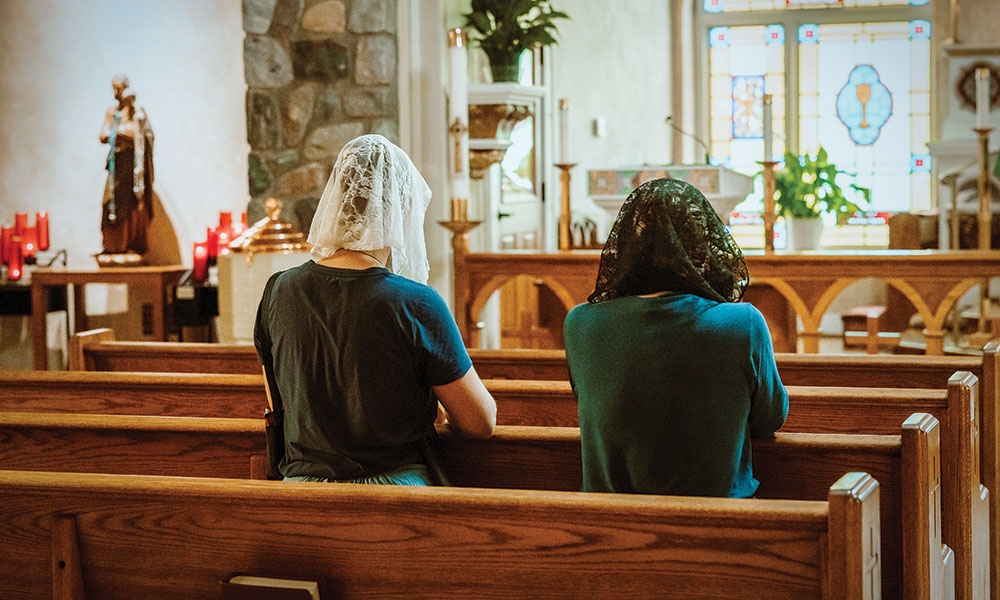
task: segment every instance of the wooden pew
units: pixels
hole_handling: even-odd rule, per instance
[[[779,371],[786,385],[945,388],[949,377],[956,371],[969,371],[980,379],[981,475],[985,488],[995,491],[990,501],[990,556],[1000,557],[1000,374],[1000,343],[995,341],[985,345],[983,357],[892,355],[827,355],[784,353],[776,354]],[[70,356],[71,369],[241,373],[256,373],[260,370],[253,347],[248,345],[194,344],[151,342],[115,342],[113,331],[106,329],[92,331],[73,337]],[[485,379],[531,379],[569,381],[564,350],[487,350],[469,349],[478,373]],[[572,426],[576,423],[575,408],[564,414],[559,413],[556,406],[547,402],[530,404],[530,408],[521,403],[501,411],[501,417],[510,416],[508,423],[526,423],[529,416],[541,415],[543,424]],[[991,568],[991,589],[1000,590],[1000,558]],[[528,408],[528,414],[516,412]]]
[[[1000,362],[1000,343],[991,342],[985,346],[982,359],[972,357],[865,355],[822,355],[776,354],[782,378],[789,385],[855,385],[915,387],[942,387],[956,368],[974,373],[982,382],[980,403],[981,451],[980,471],[983,484],[987,489],[1000,490],[1000,411],[998,405],[1000,383],[997,366]],[[560,401],[546,392],[546,386],[524,389],[527,384],[518,381],[508,388],[497,382],[492,386],[497,397],[514,401],[503,404],[500,415],[504,423],[536,423],[567,426],[576,425],[575,405]],[[525,377],[567,378],[564,352],[560,350],[510,350],[492,351],[470,350],[478,371],[484,376],[510,377],[515,374]],[[104,357],[100,363],[95,360],[90,368],[123,368],[117,361],[132,356],[148,365],[150,357],[167,355],[180,362],[185,351],[179,344],[96,341],[90,344],[80,343],[81,352]],[[990,501],[990,555],[1000,557],[1000,493],[994,493]],[[256,358],[251,346],[236,346],[214,352],[228,354],[233,361],[255,366]],[[1000,590],[1000,564],[991,565],[991,588]],[[99,332],[95,339],[114,336],[106,332]],[[905,408],[897,417],[921,408]],[[188,369],[197,368],[188,358]],[[184,346],[213,346],[204,344],[188,344]]]
[[[835,482],[825,501],[745,500],[486,489],[351,485],[12,471],[0,471],[0,539],[4,539],[5,557],[0,563],[0,596],[10,600],[44,597],[80,599],[84,592],[91,598],[219,598],[219,582],[238,572],[318,580],[327,598],[544,598],[660,597],[667,593],[676,598],[879,598],[878,484],[867,474],[851,473]]]
[[[81,332],[71,337],[68,350],[68,370],[205,373],[256,374],[262,371],[253,346],[244,344],[116,341],[114,331],[108,327]]]
[[[262,419],[146,416],[57,413],[24,413],[0,411],[0,462],[6,469],[154,475],[266,479],[266,442]]]
[[[981,473],[987,489],[1000,490],[1000,344],[994,341],[986,345],[982,357],[891,355],[826,355],[779,353],[775,356],[785,385],[802,385],[931,388],[945,388],[949,377],[956,371],[970,371],[981,381],[982,445]],[[253,347],[248,345],[114,341],[114,332],[108,328],[80,333],[71,340],[70,368],[101,370],[239,373],[259,373],[259,367]],[[478,373],[485,379],[503,379],[568,381],[564,350],[487,350],[469,349]],[[1000,492],[991,499],[992,530],[1000,532]],[[543,422],[556,425],[574,425],[575,415],[564,421],[553,413]],[[1000,557],[1000,534],[991,539],[991,555]],[[1000,590],[1000,569],[995,568],[992,577],[993,587]]]
[[[889,597],[899,597],[901,585],[954,588],[954,560],[949,550],[941,550],[939,470],[932,466],[938,464],[939,432],[936,419],[928,415],[914,415],[903,424],[903,437],[784,433],[754,441],[755,474],[763,482],[758,497],[776,499],[823,500],[830,485],[846,470],[864,470],[880,481],[881,539],[883,574],[882,591]],[[59,471],[238,478],[263,478],[264,436],[260,420],[206,418],[26,413],[0,413],[0,463],[13,470]],[[560,491],[579,491],[582,479],[579,430],[575,428],[500,427],[493,439],[482,441],[459,437],[442,425],[445,455],[454,484],[459,486]],[[937,562],[924,560],[935,555],[924,547],[937,549]],[[940,597],[933,595],[906,595],[907,598]]]
[[[846,386],[942,388],[950,375],[958,370],[970,371],[985,380],[985,364],[995,361],[1000,343],[991,341],[982,357],[960,356],[888,355],[776,353],[776,360],[785,385],[829,385]],[[70,370],[253,374],[260,373],[260,368],[253,346],[244,344],[220,344],[163,342],[116,341],[112,329],[97,329],[77,334],[71,339]],[[483,379],[503,379],[569,381],[564,350],[515,349],[493,350],[469,349],[476,370]]]

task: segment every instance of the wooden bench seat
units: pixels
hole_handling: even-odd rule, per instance
[[[763,483],[757,497],[774,499],[823,500],[830,485],[846,470],[866,471],[880,482],[881,538],[883,573],[882,590],[890,597],[898,597],[905,582],[924,580],[921,574],[933,568],[954,572],[953,554],[941,554],[939,443],[937,420],[928,415],[916,415],[904,422],[901,435],[873,436],[783,433],[754,441],[755,474]],[[263,478],[264,436],[260,420],[238,419],[25,413],[0,413],[0,461],[7,469],[236,478]],[[483,441],[464,438],[441,426],[445,455],[455,486],[562,491],[579,491],[582,480],[579,428],[500,427],[493,438]],[[936,548],[940,563],[903,564],[905,555],[928,557],[928,553],[912,554],[914,546]],[[939,579],[947,575],[936,574],[932,576],[934,589],[940,588]],[[903,498],[911,498],[910,514]],[[954,587],[953,573],[946,584]]]
[[[612,598],[748,598],[878,598],[880,569],[878,485],[869,475],[849,473],[833,484],[825,501],[743,500],[534,491],[321,484],[13,471],[0,471],[0,539],[4,539],[4,560],[0,562],[0,595],[7,600],[46,597],[71,599],[94,598],[219,598],[219,582],[238,572],[317,580],[328,593],[323,598]]]

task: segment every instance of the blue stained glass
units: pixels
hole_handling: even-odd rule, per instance
[[[915,173],[930,172],[931,168],[931,155],[928,153],[917,153],[915,154],[911,154],[910,169],[910,173]]]
[[[918,39],[930,39],[931,27],[930,22],[925,20],[914,20],[909,23],[909,37],[911,40]]]
[[[730,34],[729,27],[714,27],[709,30],[708,42],[711,47],[728,47],[730,44]]]
[[[819,27],[815,24],[807,24],[799,27],[799,44],[815,44],[819,43]]]
[[[768,25],[766,28],[766,36],[765,43],[768,45],[780,45],[784,44],[784,26],[779,24],[775,25]]]
[[[910,0],[910,5],[915,6],[920,6],[924,5],[929,4],[930,0]]]
[[[719,13],[724,12],[723,0],[704,0],[703,9],[705,12],[712,13]]]
[[[744,75],[731,77],[731,123],[733,139],[761,139],[763,135],[763,121],[762,117],[765,80],[764,75]]]
[[[858,65],[849,74],[848,81],[838,94],[836,103],[838,118],[847,126],[850,136],[855,143],[862,146],[872,145],[877,139],[881,129],[892,114],[892,95],[880,79],[878,73],[871,65]]]

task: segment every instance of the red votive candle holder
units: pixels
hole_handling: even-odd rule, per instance
[[[0,261],[3,265],[7,265],[9,260],[9,248],[14,231],[13,227],[2,227],[0,230]]]
[[[21,252],[21,240],[18,235],[11,236],[9,245],[7,250],[8,256],[8,272],[7,274],[8,280],[15,281],[20,280],[23,274],[23,260]]]
[[[42,251],[48,250],[50,244],[49,229],[49,214],[46,212],[36,212],[36,229],[38,249]]]
[[[225,255],[229,253],[230,249],[229,245],[231,240],[231,236],[230,231],[220,227],[218,234],[218,255]]]
[[[22,260],[27,258],[36,256],[38,248],[37,239],[37,231],[36,227],[25,227],[19,234],[21,242],[21,252]]]
[[[208,274],[208,246],[207,242],[195,242],[193,250],[193,260],[192,279],[196,282],[203,283],[207,280]]]
[[[220,212],[219,221],[219,230],[226,232],[231,235],[233,226],[232,213],[228,211]]]
[[[207,257],[210,259],[216,259],[218,252],[218,247],[219,229],[216,227],[208,227],[206,231],[206,241]]]

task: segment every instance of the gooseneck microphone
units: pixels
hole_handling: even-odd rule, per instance
[[[674,123],[672,115],[670,115],[665,118],[665,123],[674,131],[695,141],[704,151],[704,164],[710,164],[710,153],[708,144],[699,137],[692,133],[685,130]]]

